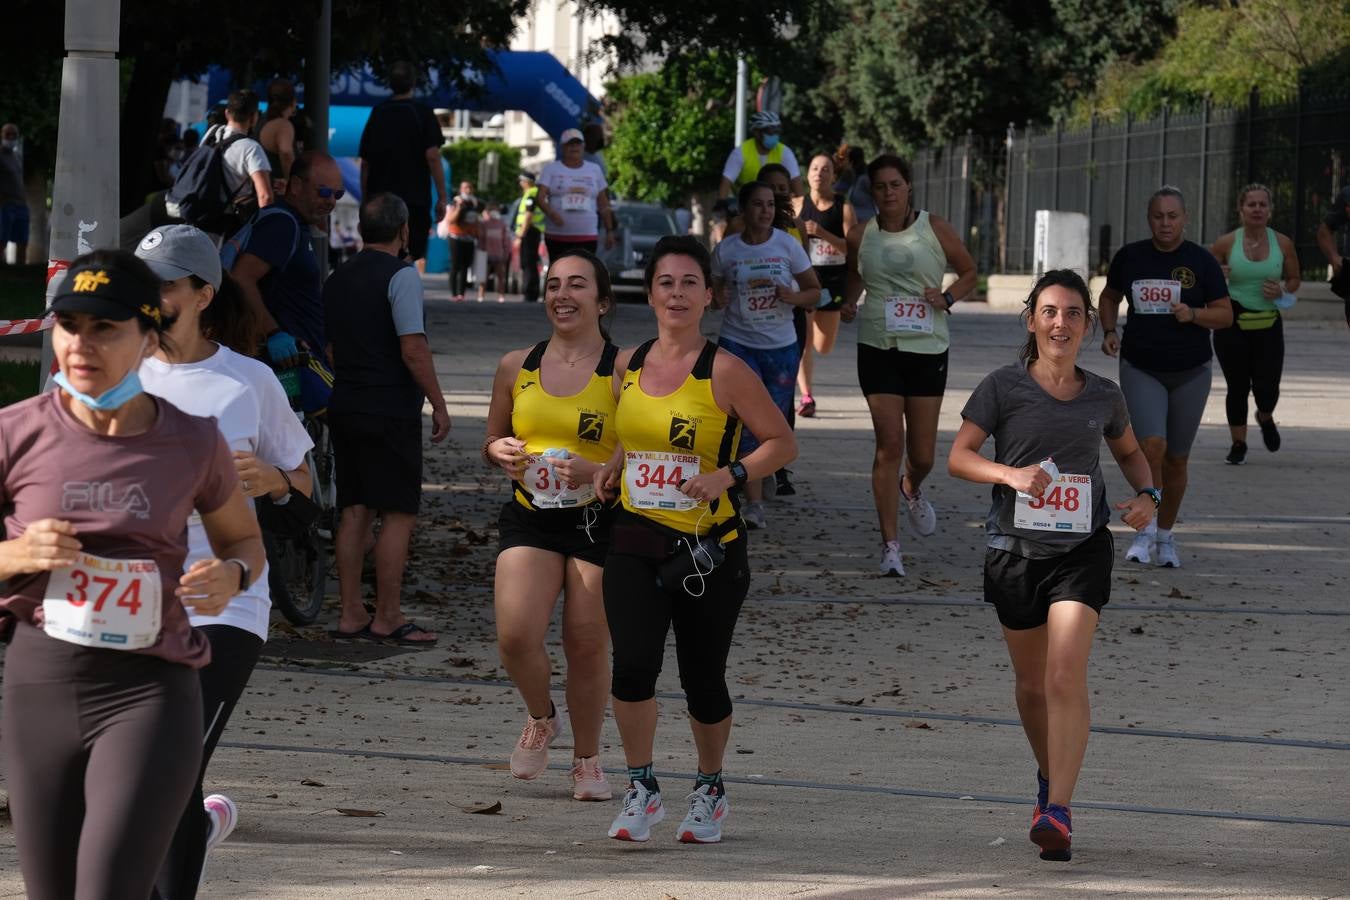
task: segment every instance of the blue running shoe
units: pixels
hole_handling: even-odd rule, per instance
[[[1071,858],[1070,853],[1072,835],[1071,814],[1069,808],[1056,804],[1048,804],[1032,824],[1029,835],[1031,841],[1042,849],[1041,858],[1054,861],[1067,861]]]

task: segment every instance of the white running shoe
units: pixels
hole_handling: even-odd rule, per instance
[[[640,783],[632,783],[624,796],[623,809],[614,820],[608,832],[608,837],[623,841],[642,842],[649,840],[651,827],[664,820],[665,812],[660,791],[650,792]]]
[[[905,575],[900,548],[899,541],[891,541],[884,544],[883,557],[879,567],[880,575],[885,576],[901,577]]]
[[[729,804],[724,794],[713,794],[711,785],[703,785],[685,798],[689,804],[689,811],[677,830],[677,839],[683,843],[716,843],[722,840],[721,830],[729,812]]]
[[[204,798],[204,807],[210,819],[211,825],[206,844],[206,848],[208,853],[226,839],[234,830],[238,821],[238,807],[228,796],[221,794],[213,794]]]
[[[1156,555],[1155,562],[1159,567],[1177,568],[1181,567],[1174,538],[1170,537],[1164,540],[1160,539],[1156,542],[1155,549]]]
[[[1138,532],[1134,538],[1132,543],[1125,556],[1126,560],[1145,565],[1152,564],[1156,539],[1156,534],[1152,532]]]
[[[535,719],[527,715],[527,720],[517,744],[510,757],[510,769],[513,776],[523,780],[531,780],[537,777],[547,769],[548,761],[548,747],[563,731],[563,720],[555,709],[553,716],[540,719]]]
[[[612,791],[598,756],[584,758],[574,758],[571,774],[574,786],[573,799],[581,801],[603,801],[612,799]]]
[[[762,529],[767,527],[767,522],[763,502],[757,501],[752,501],[745,504],[742,510],[742,516],[748,528],[757,529]]]
[[[906,512],[912,527],[920,536],[930,536],[935,533],[937,526],[936,514],[932,505],[924,496],[921,488],[917,488],[913,497],[906,495],[901,485],[900,493],[906,507]]]

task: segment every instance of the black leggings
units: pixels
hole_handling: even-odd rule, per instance
[[[53,639],[32,626],[20,623],[6,655],[0,722],[11,811],[22,872],[29,900],[128,900],[149,897],[200,764],[202,723],[199,675],[186,666],[143,654],[80,646]]]
[[[247,684],[263,646],[263,640],[253,633],[229,625],[210,625],[199,628],[207,637],[212,649],[211,663],[199,672],[201,688],[204,727],[202,758],[195,788],[179,821],[169,853],[160,871],[154,896],[166,900],[191,900],[196,896],[205,859],[210,820],[203,806],[203,780],[206,769],[234,708]]]
[[[466,292],[469,274],[473,267],[476,247],[475,241],[470,238],[460,238],[452,235],[449,242],[450,246],[450,267],[449,276],[450,292],[452,296],[462,296]]]
[[[732,704],[725,678],[726,664],[739,612],[749,589],[749,577],[746,541],[743,537],[725,545],[725,561],[705,579],[702,597],[692,597],[679,588],[667,589],[657,585],[657,571],[661,560],[612,550],[606,559],[603,578],[604,600],[613,651],[612,693],[616,701],[639,702],[653,698],[662,666],[668,630],[674,625],[679,673],[691,718],[703,724],[717,724],[732,714]],[[621,525],[616,521],[612,539],[619,540]]]
[[[1270,415],[1278,402],[1284,357],[1283,320],[1277,318],[1274,325],[1268,329],[1245,331],[1234,325],[1214,332],[1213,344],[1227,384],[1225,409],[1229,426],[1246,426],[1248,419],[1248,393],[1253,394],[1258,412]]]
[[[541,231],[531,226],[526,231],[520,245],[519,262],[523,282],[522,289],[524,302],[535,302],[539,300],[540,280],[540,274],[538,269],[539,257],[539,246],[542,236]]]

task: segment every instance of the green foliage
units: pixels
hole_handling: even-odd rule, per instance
[[[520,195],[518,181],[521,168],[521,151],[500,141],[467,139],[457,141],[444,147],[441,154],[449,161],[451,169],[451,180],[448,187],[453,193],[461,181],[468,180],[475,183],[475,194],[494,203],[510,203]],[[492,150],[498,154],[498,177],[493,185],[479,184],[479,162]]]
[[[696,192],[716,189],[725,157],[732,149],[735,123],[734,100],[736,62],[732,57],[718,54],[672,58],[660,71],[621,78],[606,87],[612,136],[606,155],[611,183],[621,197],[672,205]]]
[[[737,3],[720,0],[578,0],[583,16],[613,15],[621,26],[616,34],[603,38],[597,50],[613,52],[620,68],[646,66],[652,59],[667,60],[716,55],[732,57],[739,52],[773,75],[790,71],[795,58],[787,51],[804,25],[811,21],[814,10],[829,0],[761,0],[755,3]]]
[[[0,360],[0,408],[38,394],[41,381],[39,374],[40,365],[36,362],[23,362]]]
[[[1157,59],[1145,65],[1121,60],[1109,67],[1096,91],[1081,101],[1075,109],[1080,120],[1093,110],[1109,118],[1124,112],[1145,116],[1155,114],[1164,104],[1176,107],[1193,106],[1207,94],[1216,105],[1236,106],[1245,104],[1253,87],[1268,97],[1287,96],[1296,90],[1301,79],[1314,89],[1345,90],[1350,81],[1350,0],[1220,0],[1213,2],[1189,1],[1179,16],[1176,36],[1162,48]]]
[[[1095,83],[1098,68],[1117,56],[1146,58],[1161,42],[1171,25],[1177,0],[1127,0],[1109,5],[1080,0],[955,0],[941,5],[924,0],[836,0],[840,14],[837,27],[824,38],[823,55],[828,70],[820,90],[842,113],[847,137],[868,146],[905,150],[931,142],[957,139],[967,131],[995,140],[1010,122],[1045,122]]]

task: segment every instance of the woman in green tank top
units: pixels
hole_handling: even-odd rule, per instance
[[[875,434],[872,485],[883,544],[880,573],[887,576],[904,576],[898,536],[898,514],[902,497],[912,526],[919,535],[928,536],[936,531],[936,514],[920,487],[934,465],[939,415],[946,384],[949,340],[948,317],[954,302],[967,296],[976,285],[976,266],[957,232],[945,220],[913,207],[913,190],[909,164],[895,155],[881,155],[866,167],[878,213],[872,221],[852,226],[847,236],[847,279],[841,318],[846,323],[860,315],[857,365],[859,381],[871,414]],[[944,291],[943,282],[947,268],[955,269],[956,280]],[[867,298],[860,312],[858,305],[865,292]]]
[[[1226,461],[1234,466],[1246,463],[1248,395],[1254,395],[1257,419],[1265,446],[1272,452],[1280,447],[1280,436],[1272,416],[1278,397],[1284,357],[1284,346],[1281,310],[1289,308],[1301,283],[1300,269],[1293,240],[1269,227],[1272,208],[1270,189],[1261,184],[1250,184],[1240,192],[1238,206],[1241,228],[1219,237],[1209,249],[1223,266],[1232,299],[1237,303],[1233,325],[1214,331],[1213,344],[1227,383],[1226,415],[1233,443]]]

